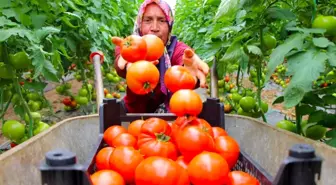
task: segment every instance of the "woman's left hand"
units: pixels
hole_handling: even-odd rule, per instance
[[[208,64],[203,61],[190,49],[186,49],[184,52],[183,59],[184,68],[185,66],[191,73],[191,74],[200,80],[200,87],[203,88],[207,87],[206,80],[206,76],[208,75],[209,71],[210,70]]]

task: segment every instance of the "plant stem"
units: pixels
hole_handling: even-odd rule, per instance
[[[1,116],[0,114],[0,118],[2,119],[3,122],[4,120],[4,116],[9,106],[14,95],[15,94],[12,94],[9,100],[6,104],[6,105],[4,109],[1,109],[2,111]],[[3,98],[1,98],[1,105],[3,102]],[[3,108],[3,106],[1,107]]]
[[[28,138],[31,138],[33,135],[33,120],[30,109],[29,108],[29,107],[22,94],[20,85],[18,79],[19,78],[15,76],[13,79],[13,84],[16,89],[16,90],[20,97],[20,100],[24,107],[26,113],[28,114],[29,118],[29,123]]]
[[[236,81],[236,85],[239,93],[240,87],[239,78],[241,70],[241,65],[239,65],[238,68],[237,76]]]
[[[298,111],[299,105],[296,105],[295,108],[296,122],[297,131],[300,136],[302,132],[301,128],[301,125],[302,117]]]
[[[261,107],[261,92],[262,88],[260,83],[262,75],[261,66],[262,68],[261,63],[262,60],[263,62],[263,57],[262,55],[260,61],[261,62],[257,61],[257,77],[258,95],[257,94],[259,108],[261,111],[261,115],[264,122],[267,122],[267,120]],[[263,28],[264,27],[260,26],[260,39],[261,49],[263,49],[264,43],[262,37],[263,39]]]

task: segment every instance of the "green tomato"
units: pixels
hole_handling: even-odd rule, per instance
[[[34,136],[48,129],[49,128],[51,127],[46,123],[42,122],[39,122],[38,127],[35,128],[33,132],[33,134]]]
[[[113,80],[114,76],[110,73],[108,73],[107,72],[106,77],[109,82],[113,82]]]
[[[225,85],[224,80],[218,80],[218,88],[220,88],[224,87],[224,83]]]
[[[28,99],[31,100],[36,101],[40,99],[40,95],[38,93],[34,92],[35,93],[31,93],[27,94]]]
[[[88,98],[86,97],[79,96],[78,98],[77,96],[76,102],[81,105],[85,105],[88,104]]]
[[[9,90],[5,90],[3,94],[3,98],[4,102],[10,101],[9,100],[12,95],[12,92]]]
[[[29,100],[28,104],[31,110],[31,111],[35,112],[41,109],[41,103],[36,101]]]
[[[325,135],[327,131],[327,128],[324,127],[320,125],[314,125],[312,126],[307,128],[305,132],[305,136],[309,138],[314,140],[318,140],[322,139]]]
[[[256,104],[256,102],[254,98],[247,96],[242,98],[241,98],[239,102],[240,107],[246,112],[248,112],[252,111],[252,108],[253,110]]]
[[[41,120],[41,114],[38,112],[31,112],[31,114],[33,121],[35,125],[39,123]],[[24,117],[26,123],[29,124],[29,117],[27,113],[26,113]]]
[[[239,103],[239,102],[242,98],[242,96],[241,95],[237,93],[233,93],[232,95],[232,99],[235,103]]]
[[[25,133],[25,125],[15,120],[8,120],[3,124],[2,131],[3,135],[12,141],[16,142],[16,143],[18,142],[24,137]]]
[[[80,89],[78,94],[80,95],[78,96],[86,97],[88,94],[88,90],[86,89],[82,88]]]
[[[251,117],[253,116],[252,112],[246,112],[240,107],[239,107],[237,112],[239,116],[240,115]]]
[[[275,48],[277,44],[277,41],[275,37],[269,34],[268,34],[264,36],[263,39],[264,44],[266,48],[267,49],[269,50]]]
[[[13,95],[12,102],[15,106],[16,105],[20,103],[20,98],[19,94],[16,93]]]
[[[66,83],[65,85],[64,83],[64,88],[67,89],[71,89],[72,85],[71,83]]]
[[[14,76],[14,72],[11,66],[8,65],[3,63],[4,62],[0,62],[0,78],[7,79],[12,79]]]
[[[330,16],[318,15],[314,20],[312,24],[312,27],[315,28],[319,28],[324,29],[326,30],[325,34],[328,35],[335,36],[336,34],[336,17],[334,16]]]
[[[64,93],[65,89],[66,88],[62,85],[56,87],[56,92],[60,94]]]
[[[121,79],[117,76],[114,77],[112,82],[114,83],[118,83],[120,80]]]
[[[24,69],[28,68],[32,66],[32,61],[29,57],[27,53],[23,51],[12,54],[10,54],[9,57],[9,63],[16,69]]]
[[[286,120],[281,120],[283,121],[278,121],[280,122],[276,123],[276,127],[286,130],[291,132],[296,133],[296,126],[293,122]]]

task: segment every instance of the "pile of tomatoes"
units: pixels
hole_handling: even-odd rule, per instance
[[[241,185],[239,184],[259,185],[258,180],[246,173],[241,171],[230,171],[235,165],[238,159],[240,151],[239,145],[233,138],[229,136],[225,130],[219,127],[212,127],[206,120],[193,116],[184,116],[177,117],[175,121],[171,122],[166,121],[157,117],[152,117],[145,120],[136,120],[130,123],[127,129],[118,125],[110,126],[104,133],[103,139],[107,146],[99,150],[95,158],[95,163],[97,171],[91,175],[91,179],[94,185],[122,185],[126,184],[145,185],[155,185],[159,184],[174,185],[202,185],[206,184],[219,185]],[[193,90],[183,90],[185,94],[194,95],[189,93]],[[181,115],[184,112],[179,110]]]

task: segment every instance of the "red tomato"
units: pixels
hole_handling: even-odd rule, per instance
[[[186,161],[189,161],[197,155],[204,151],[214,151],[215,147],[213,138],[211,136],[208,132],[203,130],[202,128],[195,126],[188,126],[182,130],[180,130],[178,135],[176,139],[177,146],[182,155],[184,156]]]
[[[158,68],[152,63],[144,60],[133,63],[127,70],[126,79],[127,86],[130,90],[136,94],[141,95],[143,95],[153,91],[157,85],[159,81],[160,75]]]
[[[165,86],[173,93],[181,89],[194,89],[196,85],[196,80],[192,74],[184,67],[182,66],[177,65],[171,67],[165,72],[164,81]]]
[[[176,146],[174,144],[171,140],[171,128],[168,123],[164,120],[159,118],[153,118],[155,117],[151,118],[150,118],[145,121],[141,128],[141,132],[138,139],[138,145],[141,152],[141,153],[145,155],[145,157],[154,156],[160,156],[176,160],[178,155]]]
[[[160,184],[169,185],[190,185],[189,179],[186,170],[181,167],[174,161],[173,160],[162,157],[157,156],[153,156],[147,158],[140,163],[136,169],[135,174],[135,184],[138,185],[156,185]]]
[[[260,184],[258,180],[254,177],[250,175],[247,173],[240,171],[231,171],[228,175],[228,181],[227,185],[258,185]]]
[[[128,133],[129,133],[135,137],[138,138],[142,126],[145,121],[143,120],[136,120],[132,122],[131,122],[129,126],[128,127]]]
[[[183,168],[187,170],[188,164],[188,163],[184,158],[183,156],[179,156],[176,161],[177,165],[178,164]]]
[[[97,170],[101,170],[110,169],[109,161],[110,157],[111,154],[114,148],[112,147],[105,147],[101,149],[97,154],[95,158]]]
[[[212,127],[212,130],[214,134],[213,137],[214,135],[214,139],[215,139],[220,136],[228,136],[227,132],[222,128],[220,127]]]
[[[215,139],[215,146],[216,152],[220,154],[227,162],[229,166],[230,169],[234,167],[234,166],[237,162],[239,156],[240,150],[238,143],[231,137],[229,136],[220,136]]]
[[[147,47],[146,42],[141,36],[135,35],[131,35],[123,39],[123,40],[121,44],[121,56],[127,61],[132,63],[135,62],[142,60],[144,60],[147,54]]]
[[[147,54],[145,60],[152,61],[159,60],[162,55],[163,55],[165,47],[163,42],[160,38],[155,35],[151,34],[148,34],[141,37],[146,41],[147,49]]]
[[[118,135],[112,140],[112,145],[113,147],[124,146],[130,146],[136,148],[137,148],[137,139],[132,135],[128,133],[122,133]]]
[[[71,99],[67,97],[63,99],[63,104],[67,106],[71,106]]]
[[[181,89],[183,90],[179,90],[173,94],[171,98],[169,103],[170,109],[170,111],[179,117],[188,115],[189,116],[196,116],[200,114],[202,110],[203,106],[202,100],[200,96],[195,91],[188,89]]]
[[[196,126],[209,133],[212,138],[214,135],[213,131],[211,126],[206,120],[194,117],[190,117],[182,116],[183,117],[178,117],[175,121],[172,127],[173,133],[172,138],[173,136],[173,141],[176,142],[177,135],[179,135],[179,131],[186,127],[187,126]]]
[[[134,183],[134,179],[135,171],[140,162],[144,160],[143,156],[142,155],[139,151],[134,149],[133,147],[125,146],[120,146],[115,148],[111,155],[109,160],[111,169],[114,170],[120,174],[124,179],[127,185],[128,184]]]
[[[190,182],[194,185],[226,185],[228,178],[229,168],[227,163],[223,157],[216,153],[210,152],[202,152],[191,160],[188,166],[188,173],[190,180]]]
[[[124,127],[117,125],[113,125],[115,126],[112,126],[105,130],[103,137],[103,138],[106,144],[107,143],[109,146],[113,146],[113,143],[112,142],[114,138],[118,135],[122,133],[126,133],[127,131]]]
[[[93,185],[125,185],[125,182],[122,176],[118,173],[112,170],[101,170],[96,172],[90,176],[92,181]]]

